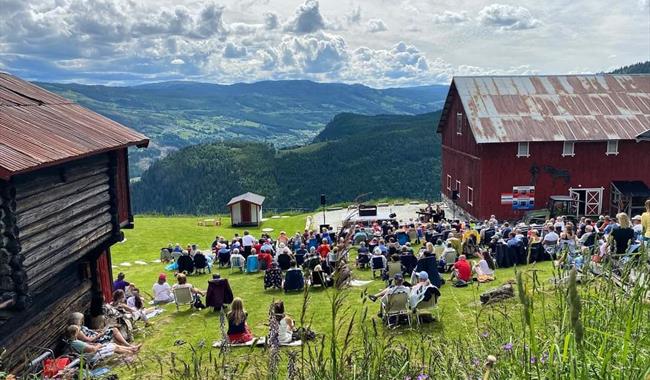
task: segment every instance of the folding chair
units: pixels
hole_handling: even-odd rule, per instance
[[[386,277],[387,275],[386,281],[388,282],[392,279],[393,279],[396,274],[401,273],[402,273],[402,266],[400,262],[392,262],[392,261],[388,263],[388,266],[386,270]]]
[[[192,289],[188,287],[177,287],[172,289],[174,297],[174,301],[178,312],[179,310],[179,306],[184,305],[190,305],[190,309],[194,308],[193,307],[193,298]]]
[[[406,292],[400,293],[390,294],[386,296],[386,302],[382,304],[382,316],[384,320],[390,328],[394,324],[391,324],[391,317],[395,317],[397,319],[395,324],[399,324],[399,316],[406,316],[410,327],[411,323],[411,319],[410,312],[408,304],[409,300],[409,294]]]
[[[370,265],[373,279],[377,277],[376,276],[375,272],[378,271],[380,272],[380,276],[385,267],[384,260],[385,260],[383,256],[374,256],[371,258]]]
[[[246,260],[246,272],[249,273],[255,273],[259,271],[259,263],[258,256],[256,255],[249,255]]]
[[[420,325],[421,321],[420,317],[423,315],[429,315],[433,316],[434,309],[436,313],[435,319],[438,321],[440,320],[439,315],[439,310],[437,307],[437,302],[438,298],[436,295],[432,295],[428,301],[423,300],[418,303],[413,310],[415,314],[418,327]]]
[[[231,272],[232,274],[233,270],[238,269],[242,272],[244,271],[245,263],[245,259],[241,256],[231,256],[230,259]]]

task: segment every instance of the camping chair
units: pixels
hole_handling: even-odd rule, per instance
[[[178,312],[179,306],[184,305],[190,305],[190,309],[194,308],[193,307],[194,301],[192,291],[192,289],[188,287],[177,287],[172,289],[174,297],[174,301]]]
[[[401,231],[397,233],[396,237],[399,244],[401,246],[405,245],[409,240],[409,237],[407,233]]]
[[[438,321],[440,320],[439,314],[439,310],[437,304],[438,297],[436,294],[432,294],[428,301],[423,300],[418,303],[413,310],[415,314],[418,327],[421,322],[421,315],[431,315],[433,318],[433,312],[435,309],[436,315],[435,319]]]
[[[201,253],[196,253],[194,256],[193,260],[196,273],[206,273],[206,270],[211,273],[211,269],[209,265],[208,261],[205,255]]]
[[[220,268],[222,268],[230,265],[230,258],[231,257],[230,250],[224,251],[219,250],[217,253]]]
[[[286,271],[290,268],[291,264],[291,260],[292,260],[290,255],[285,253],[280,253],[277,258],[277,262],[279,267],[282,271]]]
[[[240,272],[243,272],[245,267],[245,260],[242,256],[238,255],[236,256],[231,256],[230,258],[231,274],[235,269],[239,268]]]
[[[356,264],[357,268],[364,268],[370,264],[370,256],[369,252],[359,252],[357,256]]]
[[[401,273],[402,273],[402,265],[399,261],[397,262],[392,262],[392,261],[388,263],[385,273],[386,274],[386,278],[385,278],[388,283],[393,279],[396,274]]]
[[[256,255],[249,255],[247,259],[246,260],[246,272],[249,273],[255,273],[259,271],[259,263],[258,256]]]
[[[323,272],[318,271],[313,271],[312,273],[311,271],[311,276],[310,287],[327,287]]]
[[[305,254],[297,253],[296,252],[295,259],[297,264],[300,268],[304,263],[305,259]]]
[[[417,257],[414,257],[416,256],[409,254],[405,254],[407,255],[401,255],[400,257],[400,261],[403,268],[403,272],[408,276],[410,276],[414,269],[416,268],[417,264]]]
[[[179,273],[183,273],[192,274],[194,271],[194,262],[192,258],[188,255],[182,255],[177,259],[178,271]]]
[[[282,269],[275,267],[271,267],[266,270],[264,274],[264,288],[265,290],[269,288],[275,288],[280,289],[282,286]]]
[[[283,287],[285,292],[294,291],[300,291],[304,289],[304,278],[301,270],[288,270],[285,275],[284,285]]]
[[[402,293],[396,293],[387,295],[385,303],[382,301],[382,317],[389,327],[393,325],[391,322],[391,317],[395,317],[397,319],[395,324],[398,324],[400,316],[406,316],[410,327],[411,323],[410,311],[408,305],[409,299],[409,295],[406,291]]]
[[[380,275],[385,268],[384,260],[385,260],[383,256],[375,256],[371,258],[370,265],[372,271],[372,275],[373,279],[377,277],[375,273],[376,271],[380,271]]]

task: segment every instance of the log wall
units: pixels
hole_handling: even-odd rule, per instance
[[[18,301],[10,310],[0,310],[0,347],[8,350],[2,363],[11,368],[20,367],[26,357],[26,347],[31,345],[54,348],[59,345],[71,312],[78,311],[85,313],[93,310],[101,312],[102,297],[97,265],[99,255],[120,239],[116,182],[117,164],[116,152],[112,152],[14,177],[11,182],[0,182],[0,296]]]

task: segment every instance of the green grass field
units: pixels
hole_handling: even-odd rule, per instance
[[[202,227],[197,225],[198,217],[135,217],[135,229],[125,231],[126,241],[112,247],[113,276],[123,271],[128,281],[136,284],[143,292],[149,293],[160,272],[164,272],[164,265],[150,262],[159,258],[159,249],[169,243],[179,243],[183,246],[195,243],[203,250],[208,249],[213,239],[218,235],[230,238],[237,232],[241,235],[244,229],[229,228],[229,219],[223,218],[223,227]],[[186,307],[177,312],[174,305],[166,305],[164,313],[153,320],[154,324],[139,334],[137,340],[144,344],[140,357],[169,356],[173,351],[181,358],[190,356],[188,345],[175,346],[174,341],[181,339],[195,346],[203,340],[208,346],[215,340],[220,339],[219,316],[211,310],[191,311]],[[479,323],[482,318],[479,294],[515,278],[514,268],[497,270],[497,280],[488,284],[478,284],[464,288],[454,288],[447,284],[441,288],[442,296],[439,301],[440,321],[413,327],[404,326],[394,329],[382,328],[385,334],[393,336],[398,340],[419,339],[424,334],[454,339],[467,334],[467,323]],[[269,304],[275,299],[283,299],[288,314],[298,319],[303,299],[302,293],[285,294],[279,290],[267,291],[263,290],[263,273],[251,274],[231,273],[230,269],[219,270],[215,268],[212,273],[218,272],[229,280],[235,296],[242,298],[249,315],[248,321],[255,335],[263,336],[268,333],[267,320]],[[318,333],[327,333],[330,328],[330,317],[331,309],[327,290],[316,290],[311,293],[311,298],[307,311],[307,320],[311,320],[311,328]],[[263,223],[263,228],[273,228],[272,236],[277,236],[282,229],[290,234],[304,230],[306,215],[295,215],[283,218],[271,219]],[[352,287],[344,303],[350,313],[363,311],[362,292],[374,293],[383,288],[384,282],[375,280],[366,287]],[[500,313],[507,319],[519,320],[520,312],[516,309],[517,301],[505,301]],[[188,282],[205,291],[210,274],[190,276]],[[544,282],[553,275],[550,263],[538,265],[540,279]],[[371,280],[372,276],[369,270],[353,270],[354,279]],[[120,378],[137,378],[123,369]],[[379,305],[370,303],[370,310],[373,315],[378,311]],[[259,238],[260,229],[252,228],[250,233]],[[133,264],[137,260],[146,261],[148,265]],[[175,283],[171,273],[167,272],[170,283]],[[132,266],[119,266],[124,262],[129,262]]]

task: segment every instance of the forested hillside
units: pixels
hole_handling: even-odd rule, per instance
[[[309,143],[338,112],[353,112],[361,114],[419,114],[440,109],[445,98],[448,86],[440,85],[405,88],[376,89],[365,86],[297,80],[293,81],[269,81],[224,85],[190,82],[166,82],[128,87],[92,86],[79,84],[39,83],[43,87],[60,94],[125,125],[146,134],[152,141],[149,149],[131,153],[131,175],[136,178],[150,163],[174,150],[191,145],[239,139],[246,141],[270,143],[277,147],[297,146]]]
[[[613,71],[612,70],[612,74],[650,74],[650,61],[644,61],[646,62],[641,62],[634,64],[622,67]]]
[[[132,188],[134,210],[139,213],[147,212],[200,214],[224,212],[227,201],[232,197],[248,190],[268,197],[264,207],[284,209],[298,208],[313,209],[318,207],[320,193],[326,193],[330,203],[349,201],[363,193],[370,193],[371,198],[402,197],[433,199],[439,193],[440,149],[439,139],[434,128],[441,113],[435,112],[415,116],[393,115],[366,116],[351,114],[338,114],[312,142],[304,147],[278,150],[269,144],[249,142],[212,143],[184,148],[155,163]]]

